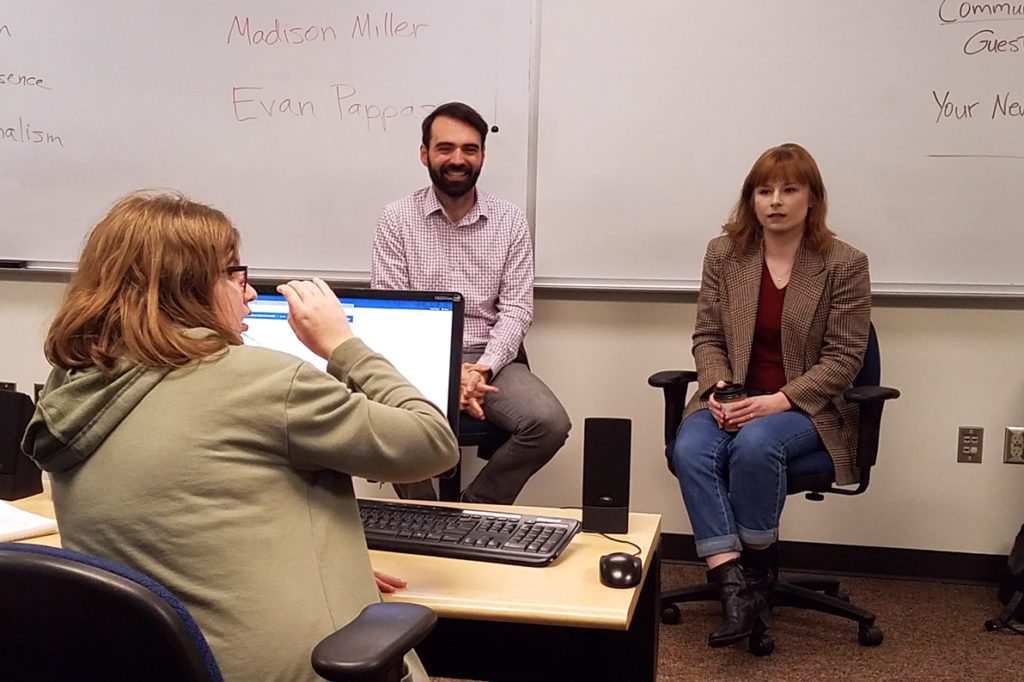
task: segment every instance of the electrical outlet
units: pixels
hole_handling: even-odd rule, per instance
[[[1005,428],[1004,450],[1004,463],[1024,464],[1024,427],[1011,427],[1009,426]]]
[[[964,463],[979,463],[982,461],[983,427],[973,426],[974,427],[962,426],[959,428],[957,446],[957,462]]]

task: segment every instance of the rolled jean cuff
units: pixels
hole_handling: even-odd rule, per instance
[[[739,552],[743,550],[739,538],[736,534],[727,535],[695,540],[696,550],[697,556],[702,558],[731,551]]]
[[[738,526],[737,528],[738,534],[743,546],[758,547],[766,547],[776,542],[778,537],[778,528],[766,530],[751,530]]]

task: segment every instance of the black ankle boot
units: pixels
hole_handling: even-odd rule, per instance
[[[760,618],[767,618],[768,605],[764,595],[752,589],[747,583],[739,559],[733,559],[707,572],[707,582],[718,585],[723,619],[720,627],[709,635],[708,642],[711,647],[725,647],[746,638],[751,634],[755,622]]]
[[[763,549],[756,549],[744,548],[740,560],[748,586],[766,597],[777,580],[777,545],[773,544]]]

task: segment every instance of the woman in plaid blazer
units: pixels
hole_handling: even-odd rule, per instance
[[[854,461],[858,426],[856,408],[846,404],[842,397],[860,369],[867,343],[870,318],[870,284],[867,256],[835,238],[826,225],[827,197],[817,164],[806,150],[795,144],[785,144],[765,151],[752,166],[723,234],[710,242],[704,259],[693,345],[700,389],[687,406],[673,452],[673,461],[694,534],[698,555],[707,560],[709,581],[719,584],[724,623],[709,636],[709,646],[724,646],[747,638],[759,617],[767,622],[768,603],[763,591],[774,581],[769,562],[786,493],[786,470],[799,458],[801,467],[832,471],[840,485],[856,480]],[[746,397],[727,403],[717,401],[714,390],[731,382],[744,383]],[[830,457],[813,458],[824,450]]]

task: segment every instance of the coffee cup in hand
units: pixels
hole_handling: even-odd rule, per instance
[[[729,420],[731,404],[746,398],[746,392],[742,383],[728,383],[715,389],[714,394],[716,401],[720,403],[727,421]],[[740,424],[725,423],[722,427],[726,432],[735,432],[739,430]]]

